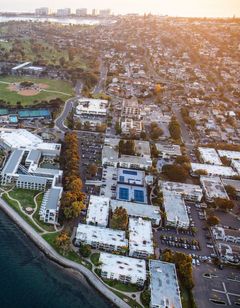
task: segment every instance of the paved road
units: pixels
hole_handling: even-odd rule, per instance
[[[102,92],[104,89],[107,77],[108,70],[106,66],[103,62],[104,61],[101,61],[100,68],[100,77],[98,83],[95,88],[93,92],[93,94],[97,94]]]
[[[63,132],[67,132],[69,129],[64,125],[64,121],[65,121],[68,115],[72,109],[73,107],[73,103],[74,99],[72,98],[65,102],[64,108],[62,112],[59,116],[59,117],[55,119],[55,128],[61,130]]]
[[[67,259],[58,254],[41,236],[21,217],[0,197],[0,207],[14,222],[20,226],[22,230],[26,233],[49,258],[58,263],[66,268],[72,269],[84,275],[87,280],[99,291],[107,298],[113,303],[117,306],[123,308],[129,308],[129,306],[122,300],[118,297],[108,288],[103,284],[95,274],[83,266]]]

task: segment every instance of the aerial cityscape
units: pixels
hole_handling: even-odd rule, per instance
[[[99,3],[93,0],[89,4],[61,1],[56,5],[45,2],[18,5],[14,0],[1,6],[0,17],[0,240],[1,244],[0,261],[0,299],[2,308],[49,307],[83,307],[212,308],[221,306],[240,307],[240,55],[240,1],[200,0],[194,9],[200,13],[189,13],[188,0],[183,1],[181,10],[171,10],[176,0],[170,0],[166,6],[140,0],[139,7],[131,1],[123,1],[125,8],[117,1]]]

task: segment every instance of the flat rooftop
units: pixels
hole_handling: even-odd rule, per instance
[[[135,163],[136,165],[140,164],[148,166],[151,166],[152,164],[152,160],[150,158],[137,156],[123,155],[119,158],[119,162],[122,163],[129,163],[134,165]]]
[[[107,108],[108,100],[96,99],[83,98],[78,100],[78,104],[76,108],[76,112],[79,113],[94,113],[92,114],[101,113],[106,114],[107,110]]]
[[[181,222],[185,224],[189,224],[189,219],[185,203],[183,199],[180,195],[169,192],[163,191],[163,200],[165,211],[167,216],[167,220],[173,222]]]
[[[199,170],[203,170],[205,171],[210,175],[216,175],[229,177],[233,176],[238,175],[231,167],[223,166],[212,165],[206,164],[195,163],[191,163],[191,167],[194,173],[195,172]]]
[[[79,223],[78,226],[76,234],[76,238],[81,241],[95,242],[122,247],[124,247],[128,246],[128,240],[126,239],[126,235],[125,231],[115,230],[108,228],[89,225]]]
[[[152,226],[151,221],[145,220],[141,218],[134,218],[130,217],[129,220],[129,248],[130,254],[135,251],[140,252],[145,252],[149,254],[149,255],[153,255],[154,253],[153,241]]]
[[[222,179],[222,184],[223,182],[224,186],[230,186],[234,187],[237,191],[240,191],[240,180],[224,179]]]
[[[87,224],[94,224],[100,226],[106,227],[108,223],[109,210],[110,206],[110,199],[105,197],[91,195],[90,197],[87,214],[86,220]]]
[[[168,182],[163,181],[159,181],[159,185],[161,186],[163,190],[176,193],[182,195],[191,195],[202,196],[202,189],[199,185],[189,184],[176,182],[172,182],[166,181]]]
[[[222,150],[218,150],[218,153],[220,157],[227,157],[229,159],[235,159],[240,160],[240,152],[238,151],[232,151]]]
[[[199,151],[202,158],[205,164],[206,163],[207,163],[215,165],[222,165],[221,159],[220,159],[218,154],[216,150],[213,148],[209,148],[199,147],[198,150]]]
[[[147,277],[146,272],[146,261],[141,259],[132,258],[124,256],[122,256],[106,253],[102,253],[101,252],[99,261],[100,261],[102,265],[101,266],[102,271],[111,272],[117,273],[117,274],[121,275],[138,277],[138,279],[143,279],[141,280],[145,281]]]
[[[155,260],[149,260],[150,279],[151,301],[151,307],[157,307],[162,308],[171,307],[178,308],[182,308],[181,300],[178,282],[175,266],[174,264]]]
[[[165,155],[172,156],[180,156],[182,155],[181,151],[181,147],[178,145],[168,145],[164,144],[156,143],[156,147],[159,152]]]
[[[117,200],[111,200],[111,207],[112,211],[119,207],[125,208],[129,216],[147,218],[153,220],[157,222],[161,220],[160,210],[159,207],[153,206],[148,204],[144,204],[138,203],[128,202]]]
[[[131,170],[122,168],[118,168],[118,182],[131,185],[137,185],[142,186],[144,185],[144,181],[145,173],[144,171],[135,170]]]
[[[215,177],[201,176],[200,179],[200,181],[202,185],[204,188],[206,194],[210,199],[219,198],[225,199],[229,199],[228,195],[220,178],[221,177]]]
[[[151,156],[150,143],[148,141],[144,141],[136,140],[134,141],[135,145],[135,149],[136,153],[142,156],[150,157]]]
[[[61,144],[51,143],[47,143],[43,141],[41,137],[34,134],[24,129],[6,129],[2,128],[4,129],[0,129],[0,142],[1,142],[11,149],[24,149],[29,150],[34,149],[42,151],[55,151],[59,153],[60,153],[61,148]]]

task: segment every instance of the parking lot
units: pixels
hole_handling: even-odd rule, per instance
[[[80,144],[80,151],[81,157],[80,162],[81,174],[83,181],[85,181],[88,173],[87,172],[89,165],[93,164],[93,163],[97,165],[99,167],[98,172],[95,177],[91,178],[94,180],[100,180],[102,171],[101,170],[101,160],[102,146],[104,138],[101,134],[92,134],[81,132],[82,133],[78,133]]]
[[[193,258],[193,265],[200,265],[201,262],[212,262],[212,257],[216,256],[212,240],[211,235],[206,227],[206,222],[204,218],[203,209],[193,203],[186,202],[189,217],[192,227],[196,230],[195,234],[192,230],[179,230],[168,228],[159,228],[154,232],[154,236],[155,240],[158,244],[159,250],[160,252],[166,249],[170,249],[174,251],[182,252],[191,255]]]
[[[207,264],[203,264],[198,267],[194,267],[194,274],[195,288],[193,289],[195,300],[196,298],[197,307],[216,307],[220,305],[224,306],[239,307],[240,305],[240,274],[239,270],[232,268],[226,268],[225,266],[223,270],[218,269],[211,265]]]

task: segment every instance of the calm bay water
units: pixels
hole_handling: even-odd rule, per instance
[[[0,307],[3,308],[96,308],[107,308],[111,305],[98,293],[84,281],[82,282],[73,277],[60,267],[47,259],[30,240],[4,213],[0,211]]]
[[[23,16],[14,16],[10,17],[4,16],[0,16],[0,22],[17,21],[29,21],[44,22],[59,23],[65,25],[73,24],[78,25],[88,25],[92,26],[101,24],[105,24],[111,22],[111,23],[115,21],[111,20],[113,21],[108,21],[104,19],[98,20],[100,19],[82,18],[54,18],[50,17],[48,18],[40,17],[42,18]]]

